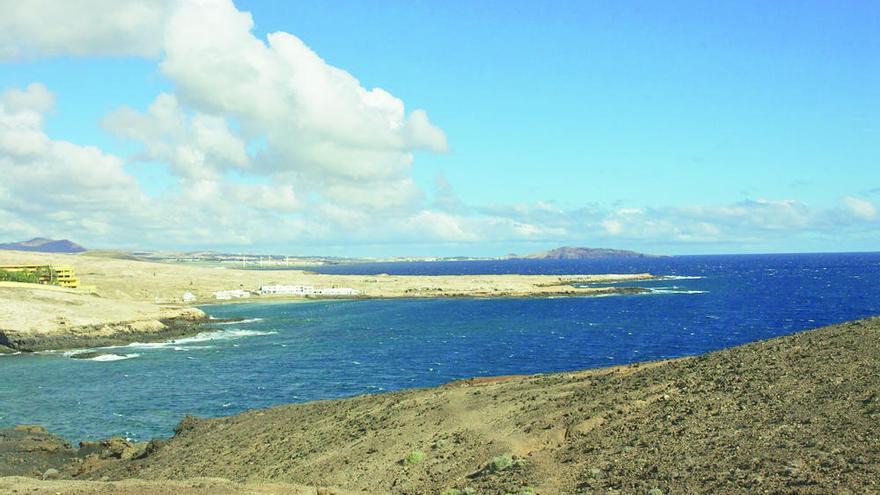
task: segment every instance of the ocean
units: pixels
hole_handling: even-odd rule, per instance
[[[564,371],[691,355],[834,323],[880,314],[880,253],[625,258],[581,261],[524,260],[356,264],[321,267],[326,273],[457,274],[508,273],[580,274],[652,272],[662,279],[626,284],[651,288],[646,294],[597,297],[314,301],[203,306],[215,318],[245,318],[242,322],[211,325],[197,336],[164,343],[135,344],[107,349],[113,356],[90,360],[71,359],[66,351],[0,357],[0,428],[20,424],[39,424],[75,442],[117,435],[136,440],[169,436],[184,414],[211,417],[280,404],[430,386],[467,377]]]

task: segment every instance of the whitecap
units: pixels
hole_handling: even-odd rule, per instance
[[[656,289],[652,289],[645,294],[701,294],[708,293],[708,291],[694,290],[670,290]]]
[[[92,358],[86,359],[90,361],[107,362],[125,360],[139,357],[141,354],[133,353],[130,354],[121,355],[115,354],[102,354]]]
[[[254,317],[256,318],[251,318],[234,321],[226,321],[222,322],[210,323],[212,325],[226,325],[245,324],[258,322],[263,321],[263,318]]]
[[[202,332],[192,337],[177,339],[174,343],[179,345],[192,343],[213,341],[218,340],[233,340],[248,337],[274,335],[278,333],[277,331],[262,331],[252,330],[231,329],[227,330]]]
[[[192,349],[204,349],[213,347],[211,346],[193,346],[188,344],[216,341],[219,340],[231,340],[256,336],[274,335],[278,333],[277,331],[265,331],[234,329],[221,330],[202,332],[194,336],[161,342],[151,343],[146,343],[136,342],[121,347],[144,349],[156,349],[169,347],[175,350]],[[182,349],[181,346],[188,346]]]

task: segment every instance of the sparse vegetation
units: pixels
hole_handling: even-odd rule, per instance
[[[404,459],[404,464],[409,465],[415,465],[423,461],[425,457],[424,452],[418,450],[414,450],[409,453]]]
[[[452,488],[446,489],[440,492],[440,495],[475,495],[477,490],[467,487],[462,489]]]
[[[537,493],[534,488],[530,487],[526,487],[516,492],[508,492],[504,494],[506,495],[537,495]]]
[[[526,462],[522,459],[516,459],[509,455],[503,455],[494,457],[490,460],[486,468],[487,472],[493,473],[503,471],[510,468],[522,466]]]
[[[0,269],[0,281],[24,283],[39,283],[39,275],[36,273],[27,272],[9,271]]]

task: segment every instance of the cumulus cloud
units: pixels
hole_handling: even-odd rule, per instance
[[[238,121],[248,134],[265,138],[267,150],[257,166],[257,172],[278,177],[296,176],[302,184],[333,196],[359,189],[359,193],[348,194],[349,200],[369,205],[380,195],[395,204],[417,197],[410,179],[414,151],[420,149],[442,152],[448,149],[445,133],[429,121],[426,111],[416,110],[407,115],[403,102],[381,88],[367,89],[351,74],[326,62],[296,36],[282,32],[270,33],[265,42],[252,34],[253,22],[249,13],[239,11],[229,1],[206,0],[185,3],[173,13],[165,33],[165,57],[161,64],[162,72],[175,83],[180,99],[199,112],[229,116]]]
[[[874,204],[870,201],[852,196],[846,196],[841,199],[841,202],[848,212],[858,218],[865,220],[872,220],[877,218],[877,210]]]
[[[71,54],[76,55],[131,55],[153,57],[158,56],[161,50],[162,33],[175,0],[148,0],[134,1],[100,0],[61,1],[47,0],[0,0],[0,61],[6,60]]]
[[[66,141],[50,139],[42,129],[44,113],[50,109],[53,97],[43,85],[33,84],[22,90],[7,90],[0,99],[0,169],[3,179],[0,183],[1,206],[6,215],[12,214],[26,221],[41,220],[55,231],[75,232],[79,230],[107,230],[111,222],[136,210],[142,196],[137,182],[123,170],[122,160],[91,146],[82,146]]]
[[[158,96],[145,114],[127,107],[119,108],[104,118],[103,126],[117,136],[140,142],[145,146],[145,151],[134,159],[155,160],[169,164],[176,176],[191,179],[214,178],[229,169],[245,170],[251,167],[245,141],[231,130],[226,120],[221,117],[196,113],[192,117],[182,110],[175,95],[162,93]]]
[[[55,101],[55,96],[42,83],[32,83],[23,90],[15,88],[10,89],[4,92],[2,96],[2,101],[5,111],[11,114],[26,112],[30,111],[39,114],[43,114],[49,111],[54,107]]]

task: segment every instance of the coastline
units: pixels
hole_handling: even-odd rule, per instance
[[[262,483],[287,483],[311,488],[338,487],[324,493],[439,493],[443,490],[471,488],[480,493],[525,493],[528,486],[536,493],[646,493],[655,489],[665,493],[792,493],[869,492],[880,489],[880,451],[873,447],[880,438],[875,427],[880,408],[880,318],[873,317],[760,341],[697,356],[604,368],[540,375],[479,378],[428,388],[272,407],[214,419],[184,418],[171,439],[134,444],[116,438],[75,448],[35,426],[0,432],[0,474],[41,477],[52,468],[54,481],[0,477],[0,487],[28,487],[72,493],[114,489],[105,493],[143,493],[206,477]],[[211,493],[192,482],[184,493]],[[413,452],[420,452],[421,462],[405,462]]]
[[[439,275],[435,276],[353,275],[325,275],[293,270],[245,270],[181,265],[90,256],[9,251],[0,251],[0,264],[57,264],[72,266],[88,289],[70,289],[54,286],[0,282],[0,352],[26,352],[117,345],[140,341],[154,342],[198,333],[198,324],[211,322],[196,306],[217,304],[357,299],[583,297],[643,293],[649,290],[637,287],[580,286],[576,284],[604,284],[655,279],[653,274],[539,275]],[[254,290],[264,284],[285,284],[332,288],[350,288],[357,292],[352,296],[258,296],[238,299],[216,300],[215,291],[234,289]],[[185,303],[184,294],[193,296]]]
[[[200,309],[185,306],[177,308],[164,308],[168,311],[176,310],[180,315],[150,320],[120,321],[109,321],[88,325],[69,327],[50,333],[37,333],[0,329],[0,355],[9,354],[96,348],[125,345],[138,342],[148,343],[168,341],[178,338],[193,336],[205,330],[205,325],[232,322],[236,319],[215,319]],[[283,304],[325,301],[378,300],[385,299],[442,299],[446,298],[455,299],[548,298],[557,297],[603,297],[611,295],[635,295],[651,292],[647,289],[636,287],[602,287],[587,293],[568,291],[527,295],[480,295],[460,294],[425,296],[371,297],[267,297],[218,301],[200,306],[224,306],[236,304]]]
[[[202,326],[210,321],[207,316],[186,315],[159,320],[110,322],[98,325],[72,328],[70,332],[49,334],[32,334],[0,330],[0,353],[29,353],[53,350],[87,349],[123,345],[139,342],[159,342],[194,335],[202,331]]]

